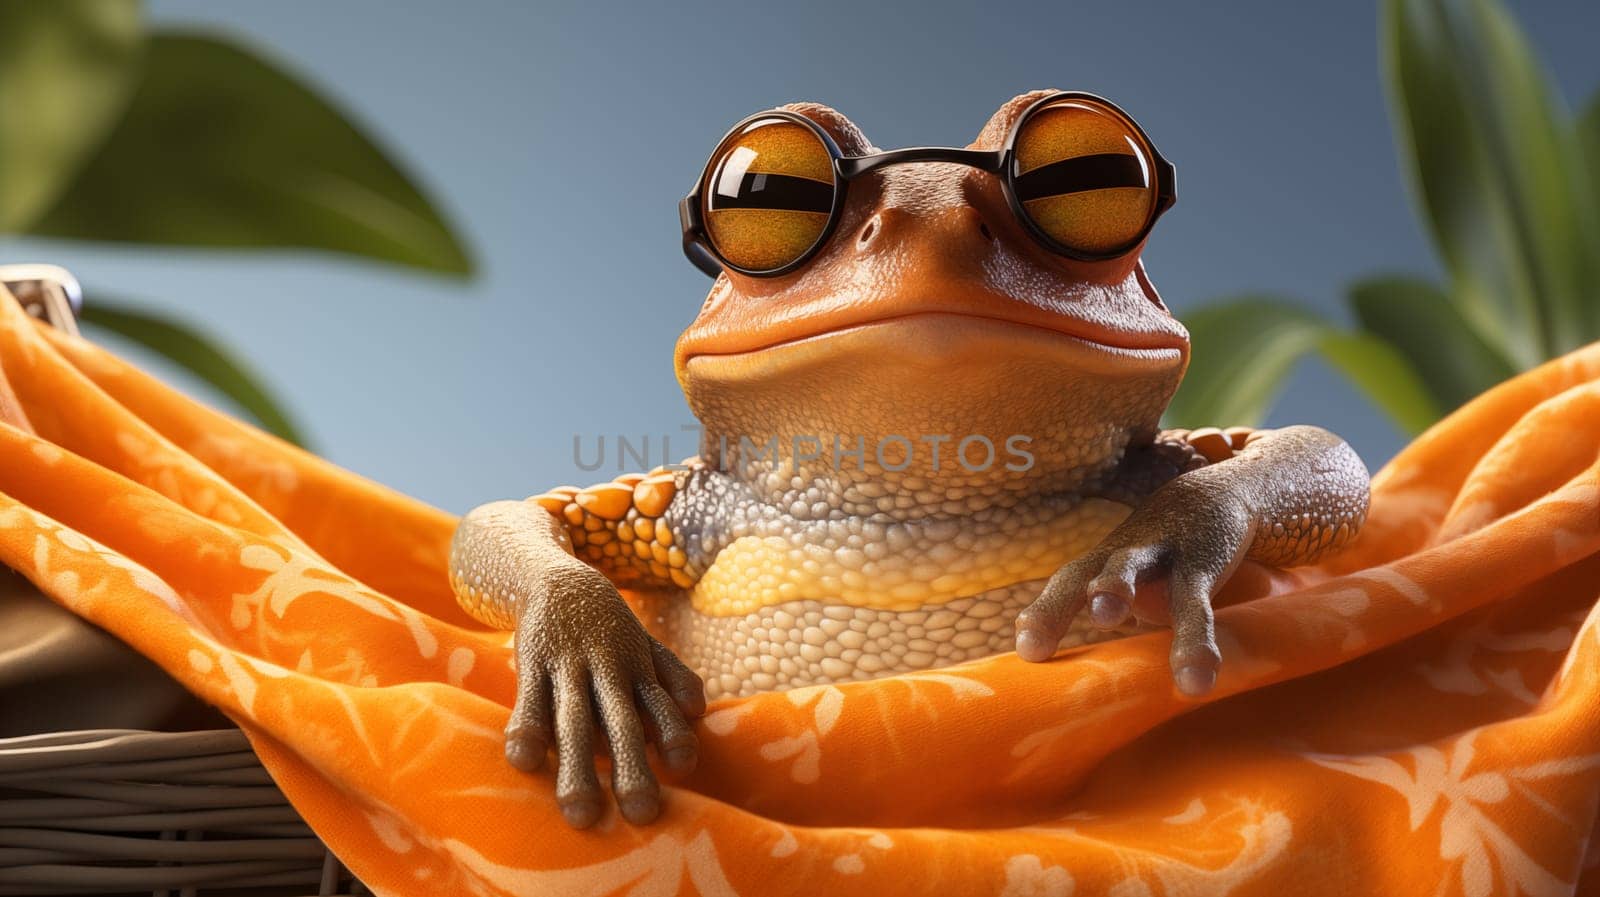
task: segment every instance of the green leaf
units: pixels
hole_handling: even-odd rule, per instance
[[[1402,159],[1438,248],[1452,277],[1451,289],[1471,327],[1522,368],[1600,336],[1600,316],[1588,298],[1600,289],[1600,269],[1592,255],[1600,233],[1600,222],[1571,128],[1537,59],[1514,20],[1493,0],[1386,0],[1383,45],[1389,95]]]
[[[1580,146],[1587,164],[1590,186],[1595,205],[1600,208],[1600,91],[1590,98],[1586,111],[1579,118],[1577,124]],[[1593,301],[1600,303],[1600,297],[1596,297]]]
[[[142,38],[137,0],[0,0],[0,157],[0,233],[22,231],[55,200],[79,166],[112,127],[134,83]]]
[[[1483,58],[1465,65],[1494,100],[1484,109],[1491,122],[1488,132],[1505,179],[1529,263],[1546,331],[1547,353],[1554,357],[1600,339],[1600,206],[1594,199],[1593,184],[1572,119],[1547,70],[1513,16],[1499,0],[1474,0],[1471,6]]]
[[[1165,417],[1175,427],[1254,425],[1262,423],[1296,363],[1316,351],[1362,390],[1407,432],[1419,432],[1439,417],[1438,409],[1411,365],[1385,342],[1369,335],[1348,332],[1280,297],[1250,296],[1205,307],[1185,318],[1193,346],[1191,366]]]
[[[221,392],[254,417],[268,431],[292,443],[304,445],[304,440],[288,414],[246,365],[209,337],[183,323],[167,317],[108,303],[98,293],[83,306],[82,319],[85,324],[115,333],[144,346],[171,360]]]
[[[1323,357],[1391,418],[1402,431],[1411,435],[1420,433],[1442,417],[1441,408],[1433,401],[1413,366],[1388,343],[1370,334],[1330,329],[1320,335],[1318,347]]]
[[[1516,373],[1512,363],[1487,342],[1469,323],[1448,296],[1432,283],[1414,278],[1387,276],[1367,278],[1354,284],[1349,291],[1350,304],[1361,327],[1388,342],[1411,363],[1437,406],[1450,411]]]
[[[295,247],[327,250],[451,274],[469,275],[473,267],[460,242],[435,208],[377,145],[305,84],[250,51],[220,39],[196,34],[156,33],[149,39],[143,74],[124,117],[63,198],[32,231],[45,236],[211,247]]]

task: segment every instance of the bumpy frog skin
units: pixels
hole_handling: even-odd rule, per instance
[[[594,765],[595,731],[604,732],[613,762],[613,792],[626,819],[647,823],[659,813],[659,789],[645,755],[653,741],[670,771],[693,768],[697,743],[687,720],[703,713],[708,699],[934,668],[1014,649],[1025,661],[1049,661],[1058,650],[1152,626],[1171,626],[1174,687],[1193,697],[1210,691],[1222,660],[1214,639],[1211,597],[1245,558],[1280,567],[1307,563],[1353,538],[1368,510],[1368,471],[1346,443],[1320,429],[1162,431],[1157,424],[1188,363],[1188,335],[1159,299],[1134,250],[1117,259],[1081,263],[1046,252],[1016,222],[995,175],[947,162],[887,166],[852,183],[838,226],[818,254],[796,272],[766,279],[725,272],[675,347],[676,374],[704,431],[701,455],[684,466],[477,508],[462,521],[452,549],[452,584],[463,606],[484,623],[516,630],[519,694],[507,728],[507,759],[531,771],[557,751],[557,797],[571,825],[592,825],[605,807]],[[820,123],[848,156],[874,151],[858,128],[833,109],[808,103],[784,107]],[[971,147],[993,150],[1040,92],[1014,98],[993,116]],[[650,596],[643,623],[617,589]]]

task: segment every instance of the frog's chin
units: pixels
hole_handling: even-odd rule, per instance
[[[700,354],[685,359],[679,373],[688,401],[711,437],[789,440],[800,436],[843,437],[848,445],[863,437],[869,445],[893,436],[916,442],[929,438],[981,436],[998,445],[1019,435],[1034,445],[1047,474],[1072,469],[1078,475],[1119,453],[1131,435],[1152,432],[1182,375],[1187,354],[1178,347],[1130,348],[1111,346],[1030,324],[943,312],[902,315],[735,354]]]

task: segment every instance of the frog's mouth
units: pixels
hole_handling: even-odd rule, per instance
[[[843,327],[791,337],[742,351],[684,353],[677,372],[686,396],[708,439],[748,438],[760,445],[775,435],[784,443],[801,434],[833,434],[877,445],[887,438],[924,439],[931,435],[982,436],[997,446],[1016,436],[1027,436],[1038,467],[1025,475],[996,472],[971,475],[980,478],[1038,477],[1051,488],[1070,488],[1112,458],[1128,434],[1153,431],[1182,374],[1188,353],[1176,345],[1113,345],[1053,328],[983,314],[923,311],[852,322]],[[916,478],[965,477],[968,473],[940,468],[936,460],[918,456],[917,464],[897,476]]]
[[[744,334],[742,338],[722,340],[713,348],[679,344],[679,379],[749,380],[846,363],[862,372],[887,364],[915,369],[932,368],[958,374],[960,365],[1001,363],[1021,357],[1052,359],[1060,365],[1089,375],[1136,376],[1183,369],[1187,356],[1187,341],[1169,334],[1116,331],[1085,320],[1053,314],[997,316],[964,310],[928,308],[839,323],[824,329],[773,334]]]

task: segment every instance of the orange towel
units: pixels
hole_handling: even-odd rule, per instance
[[[443,568],[453,520],[193,403],[94,346],[41,328],[0,302],[0,362],[38,435],[0,424],[0,557],[65,606],[117,634],[239,722],[288,796],[344,861],[380,894],[872,895],[1553,894],[1600,887],[1600,850],[1589,851],[1600,794],[1600,553],[1600,344],[1498,387],[1420,438],[1377,476],[1371,521],[1353,549],[1325,566],[1280,575],[1247,568],[1229,589],[1239,598],[1275,593],[1218,613],[1225,669],[1214,697],[1199,705],[1179,699],[1168,680],[1166,632],[1100,645],[1040,666],[1007,655],[935,672],[718,702],[703,722],[701,770],[672,788],[660,822],[638,829],[611,815],[594,830],[576,833],[560,822],[549,777],[520,775],[502,760],[501,733],[514,687],[507,634],[482,631],[454,607]]]

